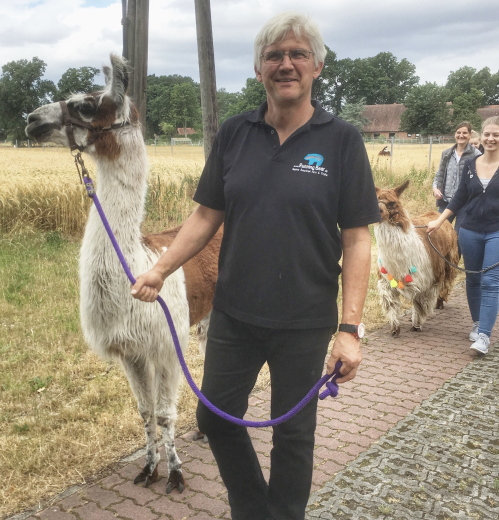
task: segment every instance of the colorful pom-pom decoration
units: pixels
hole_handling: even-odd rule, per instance
[[[399,280],[398,285],[398,289],[403,289],[404,287],[403,283],[401,283],[403,282]]]
[[[417,271],[415,267],[413,266],[411,266],[409,270],[410,273],[415,273]]]
[[[387,279],[391,281],[392,279],[393,281],[393,276],[390,274],[388,274],[387,277]]]
[[[398,286],[398,282],[392,277],[391,281],[390,282],[391,287],[395,288],[396,287]]]
[[[381,267],[380,271],[382,272],[380,273],[387,274],[387,271],[385,267]]]
[[[411,283],[413,281],[412,277],[408,274],[407,276],[406,274],[405,281],[407,283]]]

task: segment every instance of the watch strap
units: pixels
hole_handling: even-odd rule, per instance
[[[342,332],[354,333],[354,334],[358,332],[358,325],[346,324],[340,324],[339,327],[339,331]]]

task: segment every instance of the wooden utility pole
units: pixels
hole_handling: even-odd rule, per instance
[[[122,22],[124,26],[124,34],[123,55],[128,61],[131,69],[129,76],[128,94],[132,99],[140,115],[140,123],[145,134],[146,116],[147,67],[148,59],[148,28],[149,0],[128,0],[128,4],[126,7],[126,17]],[[122,0],[123,4],[126,4],[127,0]]]
[[[205,159],[207,159],[211,150],[214,138],[218,128],[218,119],[217,96],[213,41],[212,30],[210,6],[210,0],[195,0],[195,6],[198,52],[202,111]]]

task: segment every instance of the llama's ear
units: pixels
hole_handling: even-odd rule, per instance
[[[125,97],[128,85],[128,66],[125,59],[115,54],[111,54],[112,73],[110,95],[118,105],[122,105]]]
[[[394,189],[394,190],[396,194],[398,198],[408,186],[410,181],[409,182],[409,179],[402,184]]]
[[[112,72],[111,68],[107,66],[103,66],[103,71],[105,78],[105,83],[107,87],[111,82],[112,80]]]

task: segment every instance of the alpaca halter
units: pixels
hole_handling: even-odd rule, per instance
[[[394,288],[403,289],[404,287],[402,280],[396,281],[393,275],[389,274],[384,266],[382,266],[382,262],[380,258],[377,259],[380,265],[380,269],[381,273],[386,275],[387,278],[390,282],[391,287]],[[413,277],[410,275],[418,271],[413,265],[409,269],[409,273],[403,278],[406,284],[413,282]]]
[[[66,101],[60,101],[63,118],[63,125],[65,125],[70,148],[72,152],[76,150],[83,152],[86,148],[95,143],[95,142],[103,132],[116,129],[121,128],[130,124],[128,121],[120,123],[115,123],[106,127],[97,127],[83,120],[71,117],[67,105]],[[78,145],[76,142],[74,135],[73,125],[89,129],[90,136],[88,137],[86,146]]]
[[[321,386],[326,385],[327,389],[319,394],[319,399],[323,400],[328,396],[335,398],[338,394],[339,388],[335,380],[343,376],[340,372],[342,361],[337,361],[333,373],[323,375],[302,400],[284,415],[267,421],[249,421],[231,415],[219,409],[208,400],[200,390],[192,378],[184,358],[170,311],[162,297],[158,295],[157,300],[163,310],[171,333],[177,356],[187,382],[196,396],[207,408],[220,417],[235,424],[246,427],[255,427],[259,428],[273,426],[283,423],[295,415],[309,403],[320,390]],[[75,155],[75,163],[79,174],[83,179],[88,195],[92,199],[114,248],[125,273],[131,284],[135,284],[136,280],[131,272],[103,210],[94,188],[93,182],[85,166],[80,151]]]

